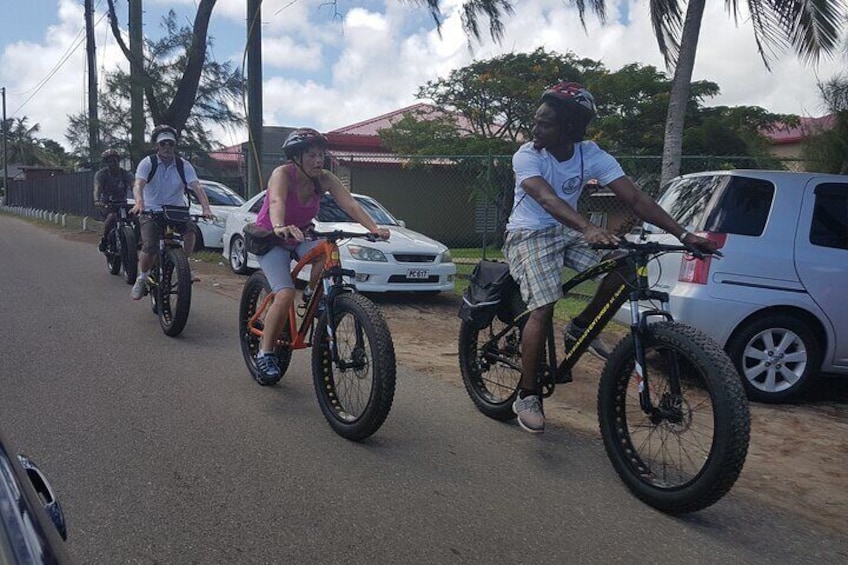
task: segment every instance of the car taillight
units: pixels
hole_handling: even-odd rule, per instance
[[[699,284],[707,284],[711,261],[711,257],[706,257],[703,259],[697,259],[692,256],[687,254],[682,258],[678,280],[684,282]],[[699,232],[694,234],[715,242],[720,250],[724,246],[727,237],[726,233]]]

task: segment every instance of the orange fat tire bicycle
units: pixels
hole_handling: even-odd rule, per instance
[[[375,240],[374,235],[336,230],[329,232],[311,232],[311,237],[320,238],[321,242],[298,260],[292,271],[293,281],[307,264],[322,269],[320,281],[301,318],[297,314],[297,297],[290,306],[288,317],[274,348],[282,377],[288,369],[293,350],[312,347],[312,364],[313,382],[319,405],[325,418],[336,433],[350,440],[361,441],[376,432],[387,418],[393,402],[396,380],[396,362],[393,342],[387,325],[379,309],[371,300],[356,292],[356,287],[345,280],[354,280],[355,272],[342,268],[339,258],[338,240],[357,237]],[[248,279],[243,289],[239,310],[239,336],[244,360],[252,377],[261,384],[270,385],[276,382],[261,381],[256,363],[266,315],[274,299],[270,285],[262,271],[256,271]]]

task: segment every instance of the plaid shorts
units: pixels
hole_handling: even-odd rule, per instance
[[[562,297],[562,272],[563,266],[579,271],[589,269],[601,261],[599,253],[589,247],[581,233],[562,225],[558,225],[541,230],[515,230],[507,233],[504,245],[504,253],[510,268],[510,273],[520,286],[522,297],[529,309],[535,309],[557,301]]]

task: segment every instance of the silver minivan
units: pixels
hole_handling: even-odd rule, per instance
[[[738,369],[751,401],[782,402],[796,397],[823,372],[848,373],[848,176],[764,170],[732,170],[694,173],[673,179],[662,195],[658,203],[688,230],[716,241],[725,257],[702,260],[675,254],[665,255],[648,267],[655,289],[668,292],[674,318],[704,331],[724,347]],[[627,236],[672,243],[677,239],[648,223]],[[615,316],[621,323],[630,324],[629,305]]]

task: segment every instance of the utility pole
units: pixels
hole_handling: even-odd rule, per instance
[[[4,171],[3,178],[4,200],[4,204],[8,199],[8,158],[7,145],[8,129],[6,113],[6,87],[0,88],[0,93],[2,93],[2,118],[3,140],[3,163]]]
[[[84,10],[85,18],[88,77],[88,103],[89,117],[88,121],[89,135],[89,161],[93,169],[98,161],[97,156],[99,148],[98,90],[96,59],[95,50],[96,52],[93,19],[93,0],[85,0],[85,6]]]
[[[141,62],[143,58],[143,30],[142,23],[143,17],[142,0],[129,0],[129,26],[130,42],[129,46],[132,58],[130,62],[130,79],[131,91],[130,95],[131,107],[130,121],[131,145],[131,160],[133,169],[143,156],[145,146],[144,131],[144,111],[143,84]]]
[[[263,131],[262,65],[261,32],[261,8],[262,0],[247,0],[247,72],[248,132],[249,136],[247,192],[248,197],[256,194],[262,190],[263,180],[262,174],[263,148]]]

